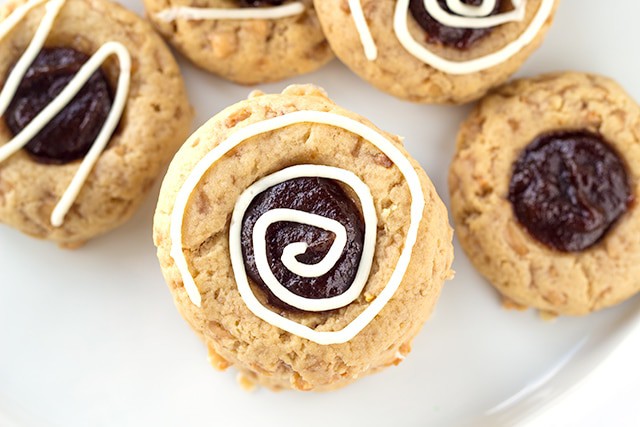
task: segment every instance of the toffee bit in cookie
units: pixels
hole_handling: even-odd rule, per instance
[[[63,110],[50,121],[24,148],[38,162],[53,164],[64,164],[84,157],[96,139],[106,120],[112,105],[112,96],[105,76],[101,70],[94,73],[82,89]],[[14,136],[24,129],[35,117],[57,97],[90,57],[71,48],[44,48],[38,55],[27,71],[4,117],[8,127]]]
[[[545,245],[562,252],[577,252],[586,250],[600,241],[611,227],[629,208],[633,199],[624,162],[601,136],[585,131],[556,131],[539,136],[525,150],[515,164],[510,184],[509,198],[517,218],[530,234]]]
[[[442,24],[432,17],[427,11],[424,4],[424,0],[411,0],[409,8],[413,17],[416,21],[427,33],[427,42],[436,43],[463,50],[471,47],[476,42],[489,34],[493,30],[490,28],[481,28],[477,29],[463,28],[454,28]],[[482,4],[483,0],[462,0],[466,5],[478,6]],[[495,15],[501,10],[503,0],[497,0],[496,5],[490,16]],[[448,12],[452,13],[448,6],[446,0],[438,0],[439,5]]]
[[[283,4],[285,0],[238,0],[238,4],[239,3],[241,7],[254,7],[275,6],[279,6]]]
[[[278,222],[269,226],[265,237],[267,257],[270,269],[279,282],[292,293],[310,299],[322,299],[341,295],[349,289],[355,278],[359,266],[364,244],[364,226],[362,216],[358,207],[336,181],[322,178],[296,178],[271,187],[257,196],[247,210],[242,223],[242,246],[244,262],[249,277],[265,291],[271,304],[284,309],[292,308],[274,296],[261,278],[256,266],[253,242],[253,229],[258,219],[267,212],[274,209],[283,208],[307,212],[338,221],[345,227],[347,234],[347,242],[341,257],[331,270],[322,276],[308,278],[300,276],[288,270],[281,260],[285,247],[295,242],[306,242],[308,246],[306,252],[295,259],[302,263],[312,265],[322,261],[335,241],[335,233],[309,225],[292,222]]]

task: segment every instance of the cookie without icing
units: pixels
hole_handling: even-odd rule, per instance
[[[497,61],[492,65],[472,72],[448,70],[434,66],[413,54],[401,43],[394,27],[396,9],[401,0],[315,0],[315,6],[327,38],[337,57],[358,75],[379,89],[400,98],[419,103],[456,104],[466,103],[480,98],[490,89],[506,81],[523,63],[541,43],[553,19],[559,0],[524,0],[523,19],[509,22],[490,28],[475,31],[449,27],[431,18],[423,26],[435,33],[431,34],[416,21],[416,16],[429,16],[421,0],[406,1],[416,13],[410,12],[402,13],[399,21],[407,23],[407,30],[418,49],[427,49],[425,55],[437,55],[440,61],[453,61],[456,69],[462,63],[494,54],[522,37],[528,38],[527,32],[533,30],[523,47],[515,49],[504,61]],[[491,20],[512,10],[507,1],[497,1]],[[368,57],[364,41],[368,31],[377,51],[376,57]],[[356,25],[358,10],[353,8],[361,8],[365,27],[359,31]],[[490,4],[489,0],[478,1],[468,0],[463,3],[471,5]],[[442,7],[456,2],[451,0],[436,2]]]
[[[452,234],[445,207],[422,168],[407,155],[398,137],[380,131],[367,120],[334,104],[321,89],[311,86],[291,86],[278,96],[255,93],[247,100],[225,109],[193,134],[174,158],[163,184],[154,222],[154,237],[162,270],[180,312],[207,345],[212,363],[219,368],[235,365],[247,381],[274,389],[329,390],[344,386],[363,376],[400,362],[409,351],[411,343],[433,308],[444,280],[451,276]],[[284,268],[283,241],[292,249],[296,241],[309,244],[296,259],[307,270],[329,254],[339,239],[340,223],[345,227],[347,243],[341,257],[328,273],[303,280]],[[329,167],[340,169],[337,176],[353,174],[368,190],[332,179],[293,179],[282,184],[267,184],[268,190],[248,190],[280,174],[310,166],[321,171]],[[276,220],[252,243],[244,237],[256,235],[257,222],[285,207],[318,215],[338,221],[336,234],[308,225],[310,219]],[[255,277],[256,243],[267,242],[268,269],[284,284],[276,284],[275,292],[293,293],[286,302],[248,276]],[[355,288],[357,280],[330,286],[351,274],[354,256],[362,267],[370,259],[370,269],[365,271],[363,287],[348,300],[326,310],[336,300],[324,298],[345,296],[343,287]],[[352,126],[375,137],[394,156],[394,161],[368,140],[340,126]],[[288,119],[290,123],[256,134],[254,129]],[[292,306],[300,294],[309,309]],[[259,269],[257,279],[267,281],[264,271]],[[373,319],[361,323],[361,318],[373,312]],[[321,124],[317,120],[328,120],[343,124]],[[364,251],[359,249],[363,231]],[[392,278],[393,271],[399,271],[398,280]],[[306,295],[295,287],[301,283]],[[243,201],[251,201],[244,212]]]
[[[582,315],[619,303],[640,291],[640,214],[637,203],[640,186],[640,107],[614,82],[604,77],[577,73],[563,73],[516,81],[501,88],[481,102],[463,125],[458,138],[456,155],[451,166],[449,179],[453,216],[461,245],[479,271],[511,302],[553,314]],[[541,195],[549,204],[528,212],[523,205],[514,205],[511,201],[529,203]],[[548,153],[552,144],[559,144],[560,155],[540,159],[543,147]],[[532,177],[546,175],[549,180],[544,187]],[[538,152],[528,158],[526,166],[518,163],[534,150]],[[555,223],[559,228],[545,230],[545,222]],[[593,140],[602,140],[600,147]]]
[[[135,211],[152,186],[157,176],[189,132],[193,114],[188,102],[182,77],[175,61],[168,49],[147,23],[115,3],[104,0],[67,0],[60,10],[36,62],[27,73],[21,90],[28,91],[31,80],[40,85],[31,96],[55,91],[54,86],[71,79],[81,64],[65,65],[70,57],[81,58],[82,63],[108,42],[117,41],[130,53],[132,66],[123,114],[105,150],[99,156],[65,218],[61,226],[53,226],[50,217],[78,170],[86,152],[70,153],[75,160],[65,159],[40,161],[24,148],[16,152],[0,163],[0,221],[34,237],[52,240],[65,247],[74,247],[125,222]],[[47,2],[43,1],[28,12],[24,17],[0,42],[0,80],[5,84],[8,75],[31,41],[43,18]],[[64,118],[54,122],[68,127],[69,136],[60,136],[55,128],[47,130],[51,136],[38,146],[36,153],[44,152],[55,156],[52,144],[63,147],[75,145],[86,124],[84,120],[91,120],[79,106],[89,105],[94,108],[95,93],[82,98],[90,104],[70,104],[69,110],[63,110]],[[0,147],[16,136],[8,124],[23,121],[31,101],[17,97],[0,121]],[[120,65],[117,57],[110,57],[101,68],[99,82],[106,79],[107,91],[115,99],[120,77]],[[27,1],[9,1],[0,8],[1,21]],[[98,130],[103,126],[101,121],[93,127]],[[77,123],[77,128],[69,127],[67,123]],[[95,136],[83,142],[94,143]]]
[[[314,8],[312,0],[261,2],[234,0],[210,0],[195,2],[187,0],[143,0],[149,19],[158,31],[179,51],[199,67],[237,83],[248,85],[277,81],[316,70],[331,60],[333,54],[324,36]],[[291,7],[294,3],[301,5],[301,11],[293,15],[275,19],[194,19],[176,16],[164,18],[162,14],[176,8],[187,7],[203,10],[210,9],[238,9],[248,12],[259,12],[265,8]],[[246,6],[253,3],[264,5],[260,7]]]

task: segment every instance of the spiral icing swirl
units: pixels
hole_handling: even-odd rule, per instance
[[[444,24],[433,16],[426,8],[424,0],[410,0],[409,8],[412,16],[416,21],[425,31],[425,40],[429,43],[434,43],[463,50],[468,49],[487,36],[491,33],[493,27],[489,28],[472,28],[452,27]],[[463,14],[455,13],[455,17],[467,16],[476,17],[474,16],[483,17],[499,14],[505,0],[498,0],[494,2],[488,2],[481,0],[463,0],[463,3],[449,3],[453,6],[458,4],[467,7],[472,6],[471,10],[467,11]],[[446,17],[450,17],[449,12],[454,13],[451,7],[447,6],[447,0],[437,0],[437,5],[442,8],[436,10]],[[494,5],[493,9],[483,10],[485,5],[489,6]]]
[[[397,0],[393,20],[394,32],[401,45],[414,57],[436,69],[452,75],[461,75],[474,73],[494,67],[510,59],[533,41],[551,14],[556,0],[541,0],[540,6],[526,29],[516,39],[497,51],[474,59],[463,61],[453,61],[434,53],[414,38],[409,30],[408,17],[411,0]],[[528,0],[512,0],[513,9],[504,13],[492,14],[498,5],[498,0],[484,0],[478,5],[465,4],[462,0],[445,0],[446,9],[436,0],[422,0],[426,12],[438,23],[449,28],[472,29],[486,29],[512,22],[522,21],[526,18]],[[378,56],[377,46],[365,17],[361,0],[348,0],[349,5],[356,29],[359,34],[366,58],[370,61],[375,61]]]
[[[265,271],[272,283],[276,282],[296,295],[310,299],[325,299],[340,295],[347,291],[355,278],[362,254],[364,241],[364,224],[358,208],[336,181],[322,178],[303,177],[286,181],[271,187],[256,196],[245,213],[242,226],[242,247],[245,266],[251,279],[265,290],[271,304],[286,309],[291,307],[273,295],[262,277]]]
[[[299,165],[285,169],[260,180],[244,192],[236,205],[234,219],[242,216],[241,241],[244,262],[248,276],[266,291],[270,303],[281,308],[294,308],[307,311],[326,311],[346,306],[359,296],[369,275],[375,248],[376,231],[373,201],[367,186],[351,172],[338,168],[316,165]],[[350,186],[359,199],[366,214],[362,215],[357,207],[337,182]],[[236,222],[231,227],[235,234]]]
[[[438,0],[419,0],[422,1],[427,12],[437,21],[441,24],[453,28],[482,29],[490,28],[510,22],[523,20],[525,11],[527,0],[512,0],[514,9],[508,12],[498,14],[494,14],[500,5],[499,0],[483,0],[477,5],[473,5],[464,3],[460,0],[446,0],[445,3],[448,10],[442,7]]]

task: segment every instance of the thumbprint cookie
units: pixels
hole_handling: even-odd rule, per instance
[[[547,314],[583,315],[621,302],[640,291],[640,210],[636,207],[640,185],[640,107],[618,84],[604,77],[577,73],[562,73],[518,81],[501,88],[483,100],[463,125],[458,138],[456,155],[451,166],[449,180],[453,215],[461,245],[475,266],[502,294],[509,305],[533,307]]]
[[[178,50],[197,66],[234,82],[247,85],[276,81],[314,71],[333,59],[333,54],[325,38],[315,11],[312,0],[207,0],[203,1],[185,0],[144,0],[149,19],[160,33]]]
[[[422,103],[464,103],[478,99],[490,89],[506,81],[523,63],[540,44],[552,20],[559,0],[351,0],[315,0],[315,6],[326,35],[336,55],[357,74],[378,88],[399,98]]]
[[[234,364],[244,380],[274,389],[327,390],[341,387],[363,376],[400,362],[411,349],[411,342],[429,316],[445,280],[451,277],[452,235],[445,206],[422,168],[406,153],[399,138],[377,129],[371,122],[334,104],[321,89],[311,86],[293,86],[274,96],[255,92],[248,99],[222,111],[191,136],[173,160],[163,184],[155,218],[154,237],[161,268],[180,312],[208,347],[212,363],[220,369]]]
[[[54,241],[64,247],[77,247],[89,239],[117,227],[130,217],[148,192],[157,176],[189,132],[192,115],[179,69],[168,49],[147,23],[122,7],[106,0],[18,0],[5,3],[0,10],[0,221],[29,235]]]

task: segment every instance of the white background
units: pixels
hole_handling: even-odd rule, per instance
[[[633,427],[640,426],[640,369],[638,365],[638,358],[640,354],[640,325],[638,325],[625,341],[613,353],[606,361],[565,396],[561,397],[546,410],[535,416],[530,421],[522,424],[531,427],[544,426],[549,427],[595,427],[608,426]]]

